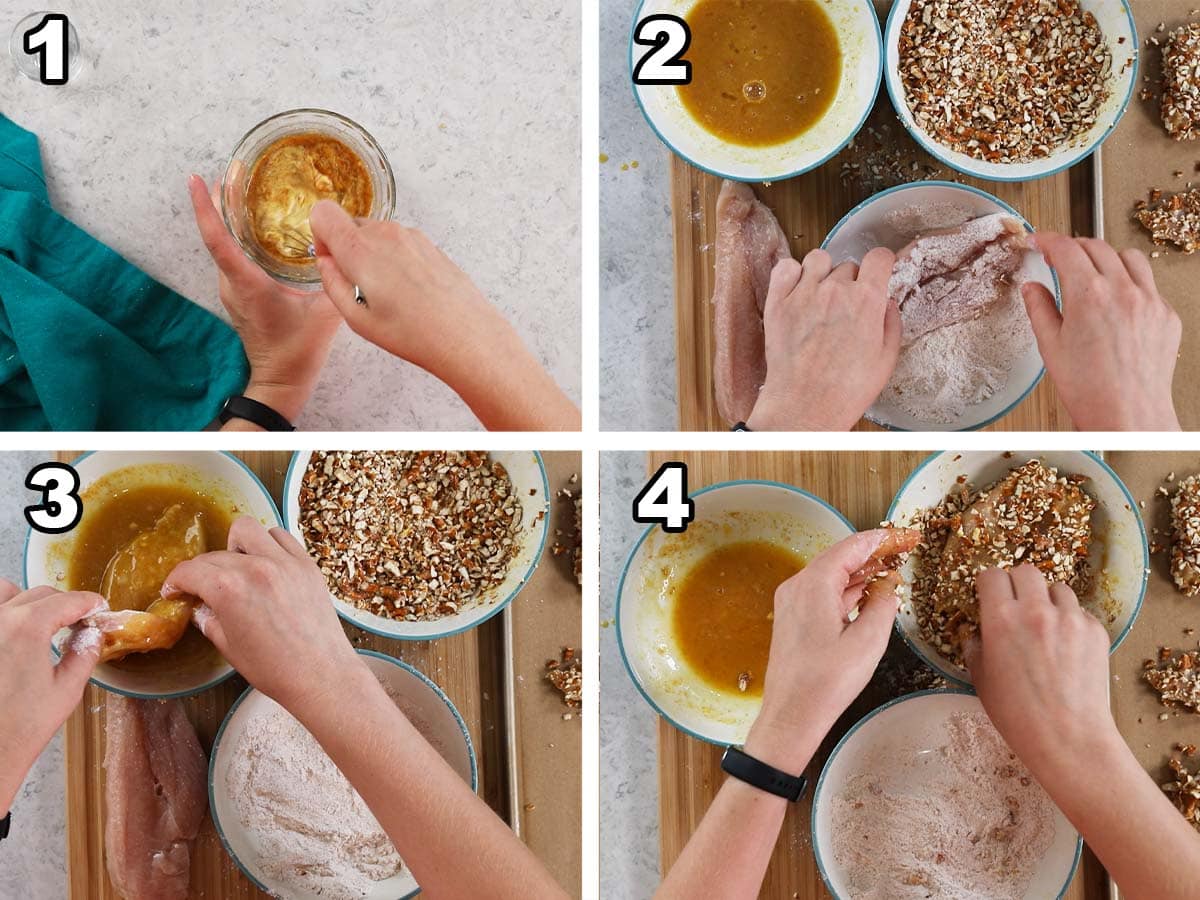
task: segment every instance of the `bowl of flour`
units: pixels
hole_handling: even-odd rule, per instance
[[[261,890],[291,900],[397,900],[418,895],[419,886],[365,802],[308,731],[282,707],[252,687],[236,701],[219,730],[211,754],[209,788],[211,814],[222,844],[244,874]],[[360,650],[360,654],[398,707],[472,789],[478,788],[476,756],[464,721],[442,689],[413,667],[386,655]]]
[[[833,897],[842,900],[1038,900],[1061,897],[1073,879],[1082,849],[1082,839],[993,727],[977,697],[962,691],[922,691],[883,705],[859,721],[839,743],[823,769],[814,795],[812,821],[813,847],[819,871]]]
[[[976,296],[963,284],[989,283],[986,273],[973,272],[990,262],[984,255],[969,252],[972,241],[986,246],[988,222],[1010,222],[1021,244],[1034,229],[1015,209],[982,190],[954,183],[934,181],[903,185],[877,194],[850,211],[829,234],[823,245],[837,264],[848,261],[859,262],[872,249],[883,246],[899,254],[921,238],[962,228],[961,247],[944,240],[938,251],[958,257],[959,265],[930,279],[897,265],[889,289],[900,301],[919,285],[922,302],[901,302],[904,333],[899,361],[886,387],[865,415],[869,420],[890,429],[913,431],[951,431],[979,429],[1007,415],[1035,388],[1045,372],[1020,291],[1024,283],[1039,282],[1059,301],[1057,276],[1037,250],[1024,250],[1010,269],[1002,269],[985,296]]]

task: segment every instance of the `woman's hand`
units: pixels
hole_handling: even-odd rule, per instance
[[[302,720],[326,698],[332,697],[349,676],[363,666],[346,637],[332,603],[324,576],[294,537],[280,527],[268,530],[248,515],[235,521],[229,532],[227,550],[207,553],[182,563],[172,571],[162,589],[163,597],[190,594],[204,602],[193,617],[203,633],[247,680]]]
[[[1052,233],[1039,233],[1033,240],[1059,275],[1062,288],[1062,313],[1058,311],[1049,292],[1039,284],[1027,284],[1023,290],[1027,310],[1048,373],[1077,429],[1087,431],[1133,430],[1178,431],[1180,426],[1173,405],[1172,384],[1182,333],[1180,318],[1159,294],[1148,258],[1138,250],[1117,251],[1100,239],[1074,239]]]
[[[899,530],[879,529],[850,536],[814,558],[807,567],[780,586],[775,595],[773,630],[761,711],[746,742],[747,753],[783,771],[799,775],[833,724],[868,683],[886,649],[896,614],[898,577],[893,572],[872,583],[865,597],[863,569],[877,575],[879,560],[896,554],[893,543]],[[857,607],[861,610],[853,623],[847,620]]]
[[[309,219],[316,239],[317,263],[327,293],[356,334],[437,376],[463,397],[487,428],[498,430],[578,429],[580,414],[522,342],[500,311],[482,294],[469,277],[420,231],[391,222],[355,221],[334,201],[322,201],[315,206]]]
[[[822,250],[809,252],[802,264],[786,259],[773,269],[764,311],[767,369],[766,382],[747,424],[753,430],[850,430],[882,392],[896,366],[900,350],[901,322],[898,307],[889,297],[887,288],[896,256],[886,249],[878,248],[867,254],[860,267],[847,262],[834,269],[829,254]]]
[[[100,642],[80,642],[80,651],[66,650],[56,666],[50,655],[51,639],[59,629],[72,625],[105,604],[100,595],[83,592],[61,592],[47,586],[23,592],[13,583],[0,579],[0,755],[0,817],[7,812],[29,768],[78,703],[99,657]]]
[[[1012,570],[990,569],[977,576],[981,636],[967,646],[967,659],[977,693],[988,714],[1009,745],[1044,784],[1062,770],[1074,768],[1093,746],[1122,741],[1110,711],[1108,689],[1110,636],[1101,624],[1081,607],[1072,589],[1063,583],[1049,584],[1035,566],[1024,564]]]
[[[316,385],[342,317],[323,292],[307,293],[283,287],[246,256],[226,227],[201,177],[192,175],[188,184],[199,232],[219,271],[219,295],[244,345],[252,371],[245,395],[271,407],[294,423]],[[227,428],[258,430],[256,426],[234,419]]]

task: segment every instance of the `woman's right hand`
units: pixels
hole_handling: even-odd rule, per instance
[[[194,616],[195,623],[222,654],[252,685],[269,695],[302,721],[325,696],[332,696],[356,668],[365,669],[346,636],[330,598],[326,579],[293,535],[278,527],[269,530],[247,515],[235,521],[229,532],[227,550],[207,553],[181,563],[171,572],[161,590],[164,597],[188,594],[203,601]]]
[[[395,223],[355,220],[333,201],[322,201],[315,206],[310,217],[317,253],[316,261],[326,292],[352,329],[360,336],[435,375],[457,392],[490,430],[535,430],[579,428],[579,411],[560,390],[502,314],[456,264],[421,232]],[[356,285],[365,303],[356,300]]]

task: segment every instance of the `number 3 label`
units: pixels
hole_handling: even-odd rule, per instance
[[[47,13],[38,25],[24,33],[23,40],[24,53],[39,56],[40,78],[41,82],[48,85],[65,85],[68,79],[69,35],[69,23],[66,15],[58,13]]]
[[[62,463],[43,463],[30,470],[24,483],[28,489],[42,492],[42,503],[24,508],[24,515],[31,527],[40,532],[50,534],[59,534],[71,531],[78,523],[83,512],[82,502],[78,494],[80,480],[76,471],[69,465]]]
[[[633,518],[635,522],[646,524],[659,524],[666,533],[683,533],[695,516],[695,504],[687,495],[687,466],[679,462],[665,462],[659,469],[633,501]]]
[[[690,46],[691,36],[687,23],[679,17],[666,14],[659,14],[646,17],[637,24],[633,40],[637,44],[654,48],[638,61],[633,70],[633,82],[637,85],[690,85],[692,78],[691,63],[681,58]]]

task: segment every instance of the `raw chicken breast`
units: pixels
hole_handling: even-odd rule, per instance
[[[1009,216],[998,214],[972,220],[956,228],[932,232],[919,238],[899,253],[888,290],[900,309],[903,326],[902,343],[906,345],[937,329],[981,317],[1011,295],[1015,277],[1023,262],[1027,244],[1023,225]]]
[[[112,883],[125,900],[188,900],[191,845],[199,831],[207,809],[207,758],[178,699],[164,702],[136,700],[113,694],[107,698],[106,797],[107,814],[105,838],[107,870]]]
[[[788,241],[772,212],[758,200],[748,185],[726,180],[718,197],[714,303],[715,356],[714,365],[714,384],[719,414],[732,425],[746,420],[750,415],[766,376],[765,344],[762,318],[772,270],[778,262],[791,257]]]

